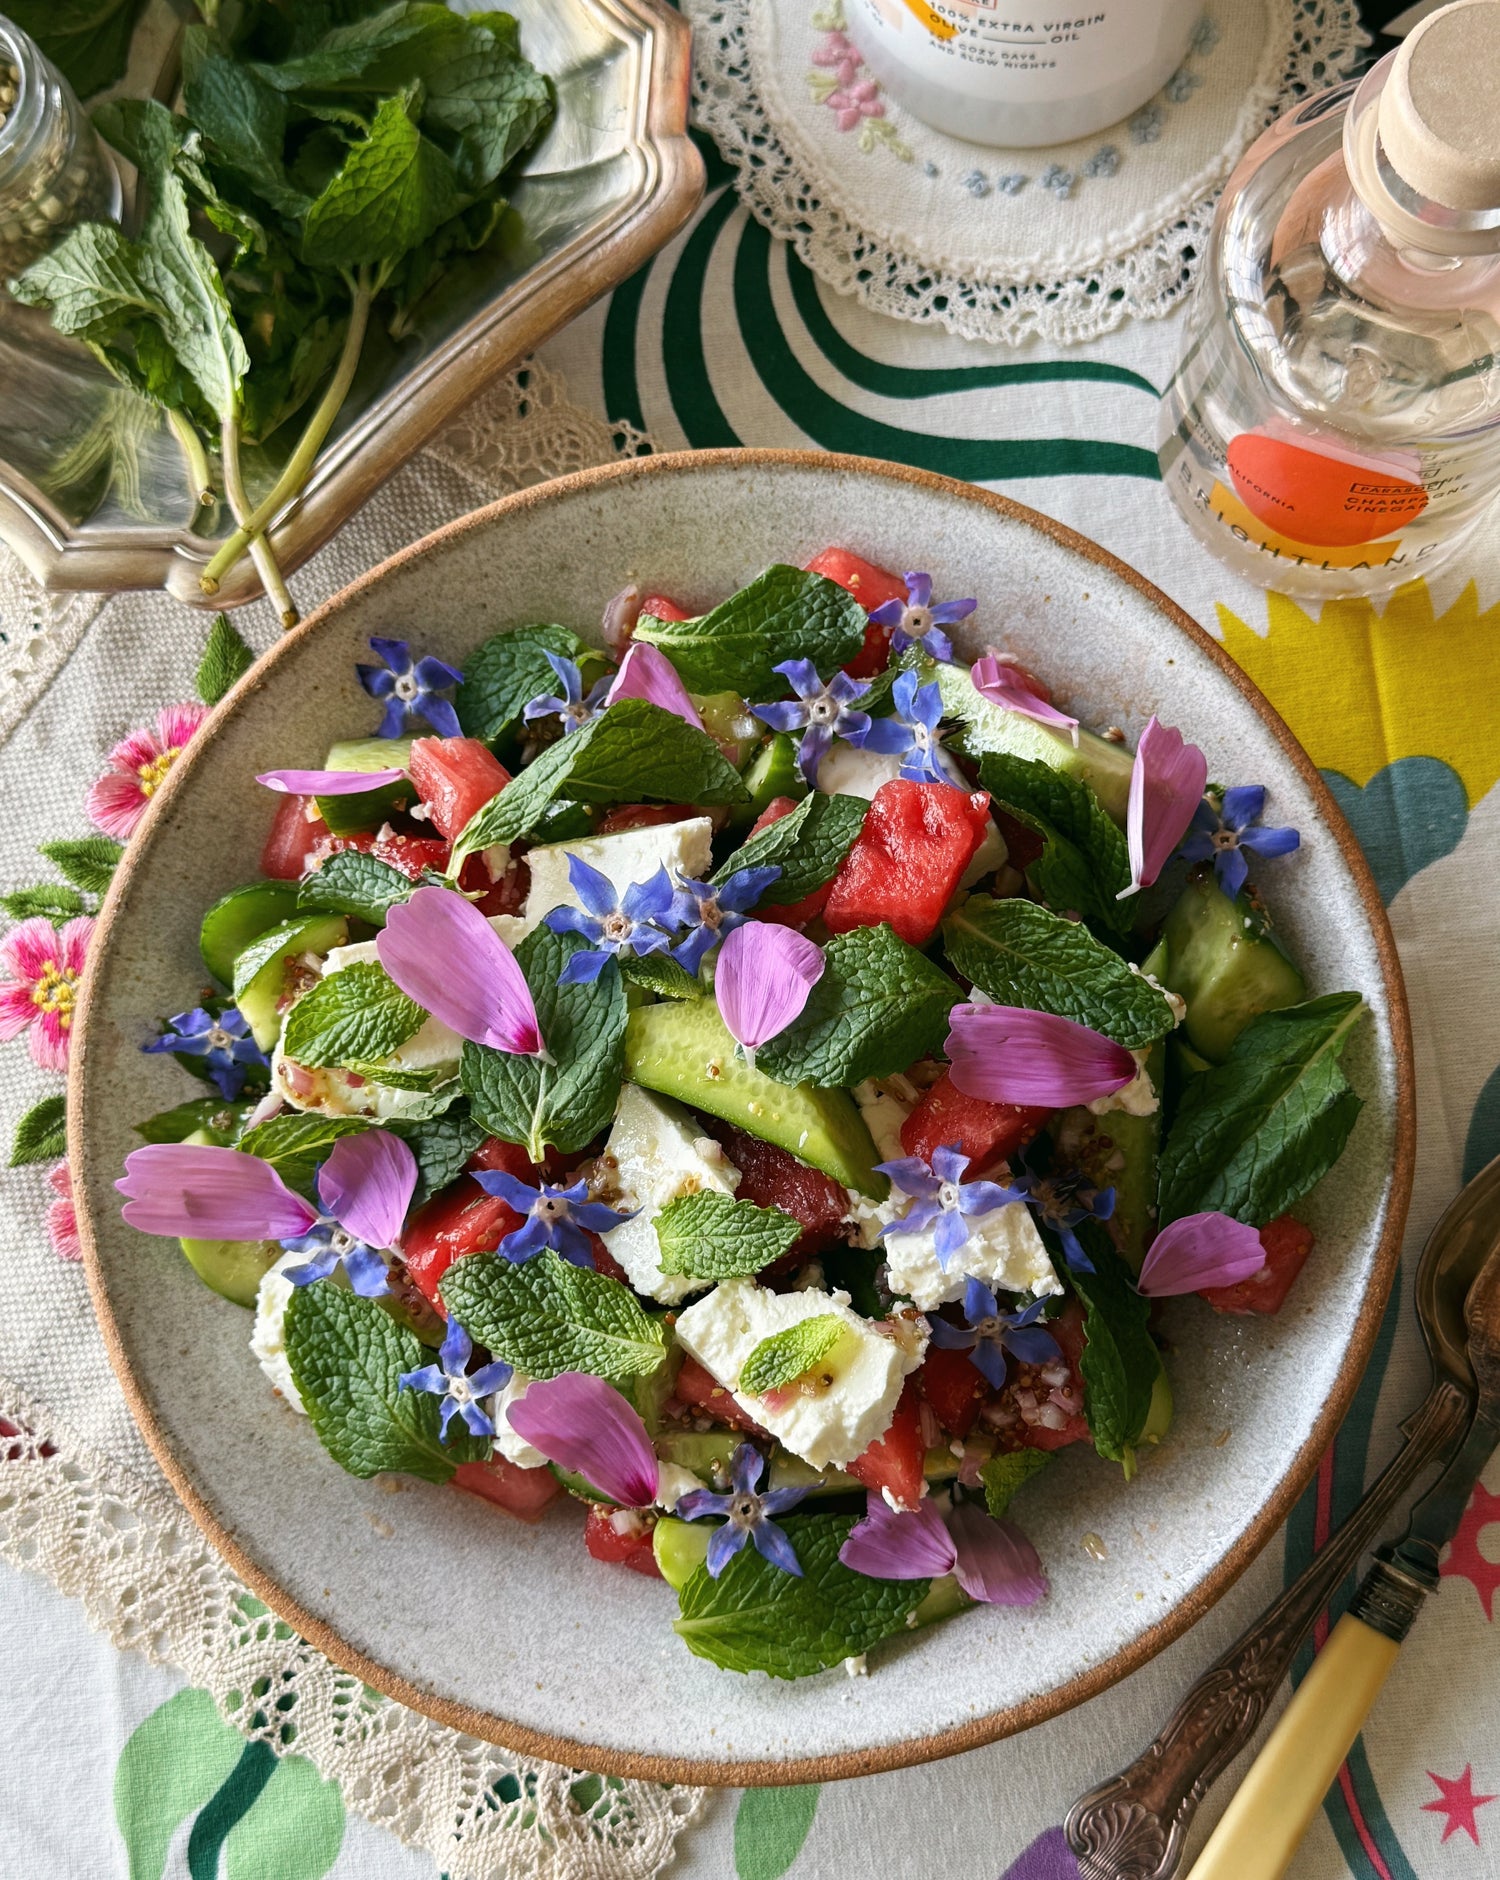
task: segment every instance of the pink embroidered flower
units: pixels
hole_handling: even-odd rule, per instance
[[[31,1058],[43,1069],[61,1072],[67,1070],[70,1036],[78,982],[95,922],[87,915],[68,922],[60,931],[40,915],[22,921],[0,940],[0,1041],[10,1041],[29,1029]]]
[[[46,1227],[53,1250],[60,1259],[71,1262],[81,1261],[82,1254],[68,1162],[63,1159],[49,1173],[47,1179],[57,1198],[47,1204]]]
[[[846,132],[856,129],[865,118],[884,118],[885,106],[879,95],[879,85],[873,80],[863,80],[851,85],[842,85],[828,96],[825,102],[836,114],[839,131]]]
[[[132,834],[150,800],[182,750],[207,715],[206,709],[194,703],[165,707],[157,716],[155,729],[143,728],[132,732],[110,751],[108,768],[89,791],[86,802],[87,814],[96,827],[114,838],[125,841]]]
[[[847,87],[856,79],[862,61],[859,53],[843,31],[828,32],[810,57],[814,66],[834,71],[839,87]]]

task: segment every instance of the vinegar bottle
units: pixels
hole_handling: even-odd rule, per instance
[[[1246,154],[1225,187],[1190,310],[1187,349],[1164,396],[1160,461],[1166,486],[1199,536],[1240,574],[1269,586],[1322,597],[1379,594],[1437,566],[1473,531],[1500,488],[1500,0],[1461,0],[1431,16],[1363,78],[1318,95],[1277,121]]]

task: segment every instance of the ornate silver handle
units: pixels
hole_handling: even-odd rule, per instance
[[[1303,1573],[1194,1685],[1164,1730],[1131,1765],[1079,1799],[1066,1818],[1065,1833],[1084,1880],[1168,1880],[1177,1868],[1186,1832],[1205,1792],[1253,1735],[1296,1652],[1326,1604],[1421,1472],[1465,1431],[1474,1409],[1471,1396],[1447,1379],[1438,1382],[1406,1427],[1407,1441],[1344,1524]]]

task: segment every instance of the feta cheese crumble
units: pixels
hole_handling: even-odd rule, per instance
[[[307,1414],[292,1376],[285,1350],[285,1316],[289,1302],[297,1289],[285,1276],[286,1269],[306,1263],[306,1254],[286,1252],[263,1274],[258,1288],[250,1348],[264,1374],[286,1403],[299,1414]]]
[[[621,895],[631,884],[651,879],[663,865],[674,878],[705,879],[712,868],[712,822],[705,816],[533,848],[527,855],[531,883],[524,918],[528,933],[554,908],[583,906],[572,886],[567,858],[575,856],[604,875]],[[508,944],[514,944],[508,931],[501,933]]]
[[[604,1170],[618,1193],[609,1202],[622,1210],[638,1210],[631,1219],[601,1236],[635,1289],[667,1305],[676,1305],[709,1282],[678,1275],[663,1275],[654,1218],[671,1200],[708,1189],[734,1195],[740,1173],[715,1140],[703,1135],[686,1109],[628,1082],[622,1087],[615,1122],[602,1158]]]
[[[908,1297],[924,1312],[963,1299],[967,1277],[979,1278],[992,1290],[1030,1294],[1057,1294],[1063,1290],[1026,1203],[1018,1201],[983,1214],[967,1216],[968,1238],[954,1254],[946,1273],[937,1257],[934,1226],[915,1232],[892,1231],[883,1238],[890,1292]]]
[[[533,1380],[528,1374],[516,1371],[502,1389],[490,1400],[489,1411],[496,1430],[492,1451],[521,1469],[535,1469],[547,1466],[547,1458],[510,1426],[508,1414],[510,1408],[524,1397],[528,1387]]]

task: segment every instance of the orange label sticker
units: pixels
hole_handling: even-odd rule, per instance
[[[1233,438],[1227,450],[1228,467],[1235,491],[1252,516],[1272,530],[1299,543],[1323,547],[1348,547],[1372,542],[1416,520],[1429,499],[1421,483],[1394,475],[1381,465],[1363,466],[1253,431]]]
[[[1208,503],[1209,511],[1222,523],[1241,534],[1247,541],[1284,558],[1326,568],[1367,568],[1385,566],[1400,552],[1402,537],[1390,537],[1374,543],[1333,546],[1308,543],[1285,535],[1258,519],[1230,488],[1215,480]]]

